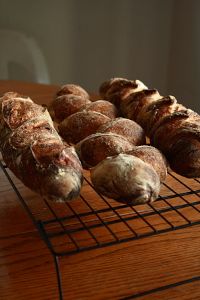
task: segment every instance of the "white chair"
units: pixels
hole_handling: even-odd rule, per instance
[[[32,81],[48,84],[50,82],[47,68],[44,56],[35,40],[33,38],[29,37],[22,33],[12,30],[4,29],[0,29],[0,79],[20,79],[15,75],[16,78],[10,78],[9,70],[9,66],[12,62],[20,66],[30,74]]]

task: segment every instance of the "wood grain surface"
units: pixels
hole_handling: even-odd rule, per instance
[[[110,246],[62,257],[59,259],[63,285],[64,299],[71,300],[80,300],[97,299],[101,300],[132,299],[152,300],[156,299],[169,300],[194,300],[200,299],[200,226],[196,225],[176,230]],[[53,257],[21,204],[4,174],[0,170],[0,296],[0,300],[54,300],[58,299],[58,291]],[[37,103],[49,103],[58,88],[56,85],[45,85],[13,81],[0,81],[0,94],[9,91],[16,91],[31,96]],[[16,179],[14,179],[18,188],[34,208],[36,217],[46,217],[46,210],[41,204],[39,199]],[[100,202],[85,182],[82,193],[87,196],[93,209],[100,209]],[[175,184],[173,178],[169,177],[167,182],[178,193],[185,192],[185,187],[179,183]],[[200,213],[192,208],[190,215],[191,220],[200,221]],[[147,219],[160,228],[162,223],[155,214]],[[190,188],[199,189],[199,183],[181,178]],[[78,200],[73,205],[74,210],[79,205],[78,209],[85,213],[86,207]],[[184,199],[190,202],[199,197],[199,193],[195,195],[188,194]],[[65,215],[64,207],[59,205],[55,208],[59,214]],[[171,203],[175,201],[181,205],[183,199],[177,197],[167,200]],[[145,226],[134,222],[135,229],[145,230]],[[175,193],[163,186],[163,193],[169,195]],[[106,238],[102,226],[98,230],[99,236]],[[165,216],[177,222],[174,216],[166,213]],[[84,239],[83,232],[79,231],[76,237]],[[119,228],[124,224],[119,223],[117,229],[120,234],[125,232]],[[182,211],[187,217],[189,213],[187,206]],[[164,203],[160,201],[154,205],[158,208]],[[117,203],[110,201],[111,205],[117,207]],[[195,206],[200,209],[199,205]]]

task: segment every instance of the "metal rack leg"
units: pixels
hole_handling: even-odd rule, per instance
[[[63,294],[62,285],[61,274],[59,266],[59,257],[55,255],[52,256],[54,256],[54,260],[56,272],[57,280],[59,295],[59,300],[63,300]]]

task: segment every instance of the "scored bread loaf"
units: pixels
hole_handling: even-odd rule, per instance
[[[28,97],[23,96],[13,92],[7,92],[0,100],[0,147],[4,161],[11,170],[25,185],[45,198],[57,201],[68,201],[77,196],[79,193],[83,179],[82,171],[82,167],[74,148],[66,145],[62,140],[54,128],[51,118],[46,108],[36,104]]]
[[[198,114],[178,103],[174,96],[162,97],[157,90],[150,90],[143,84],[139,81],[116,78],[105,82],[100,87],[100,93],[104,92],[104,98],[116,104],[120,110],[124,117],[130,118],[141,125],[150,139],[151,144],[161,150],[166,156],[172,170],[186,177],[200,177],[200,117]]]

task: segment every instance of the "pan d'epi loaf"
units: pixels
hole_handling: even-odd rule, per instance
[[[23,96],[13,92],[7,92],[0,100],[0,147],[4,161],[11,170],[25,185],[45,198],[57,201],[68,201],[77,196],[80,190],[83,178],[81,164],[73,147],[67,146],[62,140],[54,128],[51,118],[46,108],[36,104],[28,97]]]
[[[144,131],[141,126],[134,121],[126,118],[118,117],[118,111],[115,105],[119,105],[122,97],[127,97],[127,86],[136,93],[142,90],[147,91],[147,87],[140,81],[136,80],[132,86],[132,81],[119,79],[113,79],[112,86],[110,90],[110,82],[105,83],[100,93],[104,97],[111,97],[113,103],[103,100],[98,100],[93,102],[83,103],[83,99],[89,99],[89,98],[74,94],[70,89],[70,94],[63,95],[63,91],[57,93],[53,106],[56,119],[59,123],[58,128],[60,134],[67,142],[75,144],[76,151],[85,169],[90,169],[92,181],[96,190],[104,195],[129,204],[136,204],[150,202],[154,201],[158,196],[160,188],[160,184],[165,180],[167,173],[166,161],[160,151],[151,146],[144,146],[136,147],[137,145],[146,144],[146,139]],[[121,89],[120,97],[118,91],[119,85]],[[69,97],[75,97],[72,102]]]
[[[115,104],[121,112],[123,116],[132,119],[142,126],[150,139],[150,143],[162,151],[166,157],[172,170],[173,170],[179,174],[189,178],[200,177],[200,115],[178,103],[174,96],[170,96],[162,97],[156,89],[151,90],[139,81],[135,80],[129,80],[121,78],[115,78],[107,81],[102,84],[99,89],[101,97]]]
[[[55,121],[59,123],[58,128],[59,133],[66,142],[75,144],[86,138],[88,136],[95,133],[102,133],[109,132],[119,134],[128,139],[134,145],[146,144],[146,139],[144,131],[136,122],[123,118],[118,117],[119,113],[115,105],[106,100],[89,101],[89,96],[85,90],[79,86],[68,84],[59,89],[51,105],[51,113]]]

